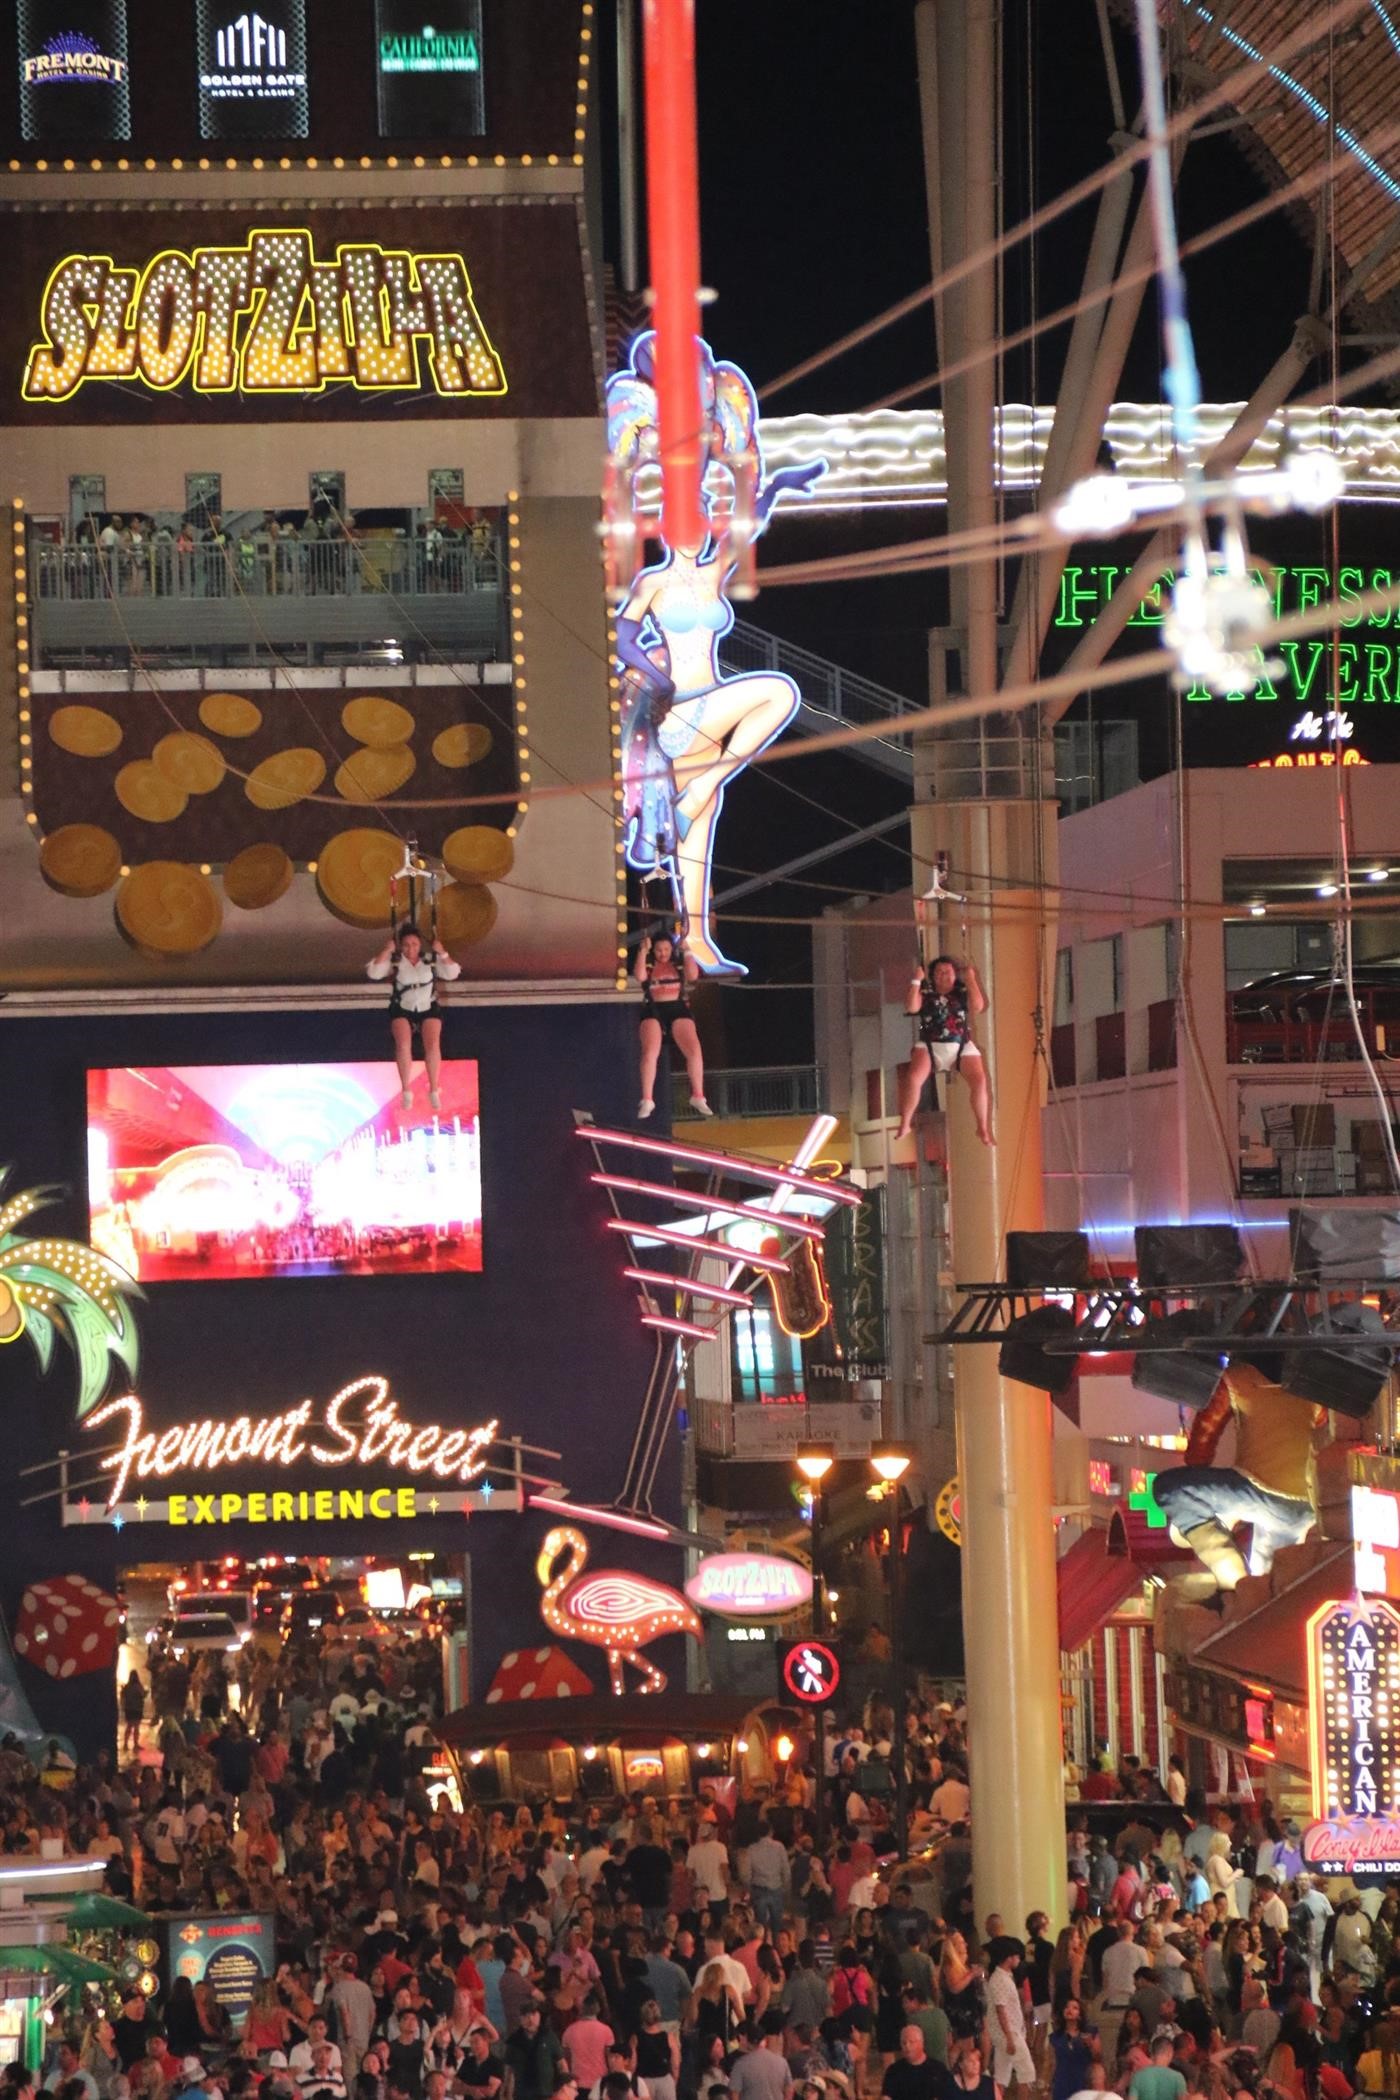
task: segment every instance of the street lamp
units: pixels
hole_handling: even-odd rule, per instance
[[[871,1447],[870,1464],[877,1477],[890,1488],[889,1569],[891,1668],[893,1683],[893,1736],[895,1836],[899,1863],[907,1856],[907,1727],[903,1629],[902,1527],[901,1516],[902,1498],[901,1483],[912,1462],[913,1452],[906,1444],[884,1443]]]
[[[824,1598],[820,1557],[821,1526],[823,1510],[823,1484],[836,1460],[834,1444],[806,1442],[797,1446],[794,1460],[797,1470],[810,1489],[811,1564],[812,1568],[812,1635],[820,1640],[825,1631]],[[815,1841],[819,1854],[824,1847],[826,1832],[825,1765],[826,1716],[824,1703],[816,1707],[813,1751],[816,1769],[815,1816]]]

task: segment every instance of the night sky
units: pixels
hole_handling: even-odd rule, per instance
[[[758,386],[929,280],[929,262],[912,0],[881,0],[861,8],[815,0],[799,9],[749,0],[697,0],[703,275],[718,296],[705,321],[715,351],[744,365]],[[1006,221],[1010,224],[1105,162],[1112,119],[1092,0],[1050,9],[1007,0],[1004,32]],[[1188,264],[1190,299],[1206,400],[1244,400],[1285,345],[1307,301],[1310,253],[1298,227],[1281,212]],[[937,574],[870,584],[768,589],[743,616],[924,702],[927,628],[948,618],[943,579]],[[737,871],[759,870],[901,806],[902,788],[857,760],[831,754],[746,773],[729,793],[717,857],[716,891]],[[724,945],[751,965],[751,982],[717,994],[706,1025],[713,1063],[773,1063],[811,1058],[809,998],[776,989],[810,978],[809,943],[800,928],[728,922]],[[774,412],[858,408],[936,368],[931,318],[922,311],[775,398]],[[1082,206],[1008,256],[1004,299],[1009,331],[1075,297],[1094,213]],[[830,889],[775,884],[737,909],[801,920],[842,894],[896,888],[908,880],[907,851],[898,836],[821,865],[807,878]],[[1183,240],[1263,194],[1259,180],[1227,134],[1191,144],[1177,191]],[[764,544],[771,563],[927,535],[941,526],[942,511],[884,511],[860,523],[779,515]],[[1191,716],[1190,758],[1224,764],[1262,755],[1276,739],[1274,717],[1218,703]],[[1166,682],[1096,698],[1101,714],[1138,720],[1145,776],[1174,763]],[[1061,327],[1006,361],[1006,398],[1052,400],[1068,330]],[[1251,528],[1254,551],[1288,563],[1332,562],[1331,524],[1294,520]],[[1160,397],[1157,301],[1149,291],[1117,396],[1150,401]],[[1385,566],[1392,537],[1386,509],[1353,505],[1344,515],[1340,561]],[[1135,107],[1136,66],[1131,40],[1117,34],[1125,97]],[[1130,563],[1137,544],[1078,550],[1076,561]],[[1076,637],[1052,630],[1042,662],[1054,669]],[[1006,605],[1014,592],[1014,569],[1002,579]]]

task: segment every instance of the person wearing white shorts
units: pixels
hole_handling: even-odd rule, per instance
[[[969,962],[960,966],[952,957],[938,956],[930,966],[910,979],[905,1012],[919,1020],[918,1039],[901,1079],[899,1137],[908,1137],[922,1092],[931,1072],[960,1073],[967,1084],[979,1136],[989,1146],[994,1143],[990,1120],[990,1094],[985,1062],[971,1035],[970,1016],[986,1012],[987,1000],[975,967]]]

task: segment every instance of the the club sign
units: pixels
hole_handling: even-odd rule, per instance
[[[685,1584],[685,1595],[697,1608],[725,1617],[740,1619],[785,1615],[810,1603],[813,1589],[811,1572],[798,1563],[777,1555],[738,1552],[714,1554],[701,1561],[693,1576]]]

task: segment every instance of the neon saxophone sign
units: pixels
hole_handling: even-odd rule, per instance
[[[125,1417],[125,1442],[100,1460],[100,1468],[114,1475],[108,1509],[123,1501],[129,1480],[165,1479],[188,1472],[208,1474],[222,1468],[254,1463],[289,1467],[306,1458],[319,1467],[374,1466],[464,1483],[481,1476],[499,1425],[495,1419],[468,1429],[447,1429],[439,1424],[418,1425],[400,1416],[386,1378],[368,1375],[347,1385],[328,1400],[314,1421],[312,1400],[277,1414],[191,1421],[160,1430],[145,1428],[143,1402],[133,1393],[114,1398],[88,1416],[83,1426],[88,1429]],[[363,1401],[362,1412],[356,1420],[355,1401]]]
[[[385,249],[373,242],[340,245],[333,260],[316,257],[311,233],[303,229],[252,230],[242,246],[163,251],[140,267],[119,267],[109,256],[73,254],[60,261],[48,279],[41,305],[42,338],[29,351],[21,391],[28,402],[61,403],[90,381],[135,381],[165,393],[186,382],[199,394],[319,393],[334,381],[368,392],[421,390],[420,347],[426,342],[432,388],[441,396],[504,395],[506,375],[477,310],[466,262],[460,254],[425,254]]]

